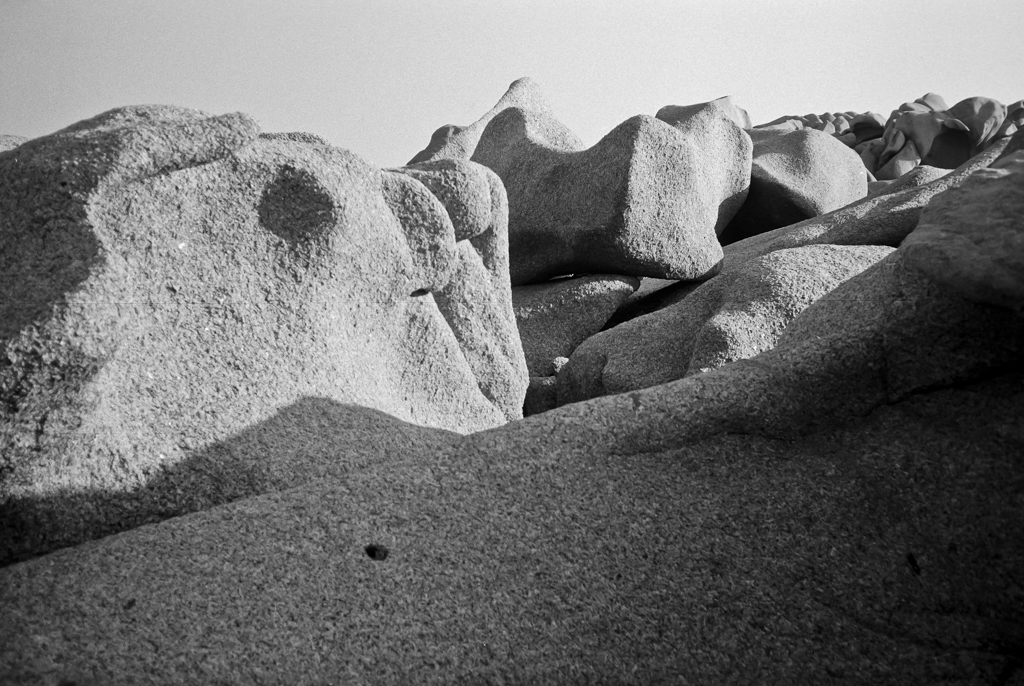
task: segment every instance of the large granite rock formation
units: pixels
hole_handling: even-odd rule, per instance
[[[916,227],[924,207],[940,193],[963,183],[976,171],[990,165],[1001,156],[1011,142],[1003,139],[949,173],[921,185],[911,185],[900,190],[866,198],[829,213],[736,242],[725,247],[722,269],[723,273],[757,256],[781,249],[817,244],[858,245],[881,245],[898,246]]]
[[[509,232],[512,285],[534,283],[559,275],[590,273],[640,275],[699,280],[712,274],[722,254],[717,236],[742,201],[749,184],[750,138],[730,118],[711,107],[698,109],[671,125],[654,117],[636,116],[619,125],[594,146],[584,151],[562,125],[546,112],[511,106],[498,114],[487,124],[472,159],[494,170],[502,180],[509,196]]]
[[[803,310],[843,282],[868,268],[894,250],[886,247],[817,245],[776,251],[750,261],[735,270],[709,280],[677,304],[631,320],[589,338],[577,347],[558,376],[558,404],[563,404],[650,387],[723,366],[736,360],[751,358],[773,347],[788,324]]]
[[[724,256],[718,275],[727,275],[750,260],[773,251],[809,245],[827,244],[842,245],[879,245],[898,246],[916,226],[924,206],[940,193],[963,183],[974,171],[987,167],[1000,157],[1024,146],[1024,133],[1019,132],[1009,139],[998,140],[989,148],[954,170],[940,175],[927,171],[912,171],[893,184],[891,190],[881,192],[824,215],[741,240],[723,247]],[[644,296],[627,302],[608,322],[612,326],[681,302],[699,287],[700,283],[651,279],[651,283],[642,283],[637,294]]]
[[[770,321],[786,292],[800,310],[764,352],[656,386],[581,402],[468,435],[417,425],[357,404],[386,392],[391,414],[456,411],[502,424],[508,407],[486,395],[514,365],[514,345],[474,358],[462,348],[500,341],[508,323],[500,223],[502,199],[494,174],[460,160],[381,172],[309,135],[263,135],[241,114],[215,118],[184,110],[131,107],[0,154],[0,294],[3,352],[0,374],[3,449],[5,486],[85,475],[107,498],[61,505],[87,523],[124,516],[108,530],[202,509],[0,569],[0,682],[21,684],[262,683],[905,683],[1016,684],[1023,679],[1024,612],[1017,580],[1023,578],[1024,330],[1021,277],[1022,130],[937,180],[926,170],[850,207],[727,246],[719,274],[706,284],[666,286],[667,298],[714,292],[736,301],[707,342],[733,342]],[[218,438],[154,476],[127,476],[111,449],[128,443],[137,452],[177,434],[182,452],[214,433]],[[871,261],[883,257],[803,308],[798,296],[819,286],[798,276],[808,263],[855,255]],[[79,520],[58,520],[53,502],[37,498],[40,521],[74,533]]]
[[[1012,135],[1024,121],[1024,100],[1006,106],[992,98],[973,97],[961,101],[952,107],[938,111],[916,111],[894,112],[887,124],[882,140],[884,144],[878,155],[876,176],[879,180],[897,178],[919,164],[923,164],[948,169],[954,168],[991,146],[993,142]]]
[[[386,173],[385,187],[408,188],[392,203],[413,222],[418,215],[426,216],[425,206],[433,201],[416,202],[417,188],[426,187],[442,204],[453,226],[457,243],[457,266],[448,284],[433,293],[437,305],[455,334],[484,395],[511,420],[519,419],[528,382],[528,373],[512,303],[509,278],[508,205],[503,185],[495,174],[483,166],[465,160],[437,160],[395,170],[416,181],[403,183]],[[428,243],[421,248],[428,253],[435,248]]]
[[[759,130],[773,130],[784,132],[802,130],[816,130],[834,137],[849,147],[855,147],[865,141],[881,137],[887,120],[883,116],[873,112],[859,113],[848,111],[846,112],[827,112],[820,115],[815,114],[801,115],[788,115],[752,128]]]
[[[952,170],[991,146],[994,142],[1013,135],[1024,123],[1024,100],[1005,105],[991,98],[979,97],[966,98],[949,108],[941,97],[932,92],[911,103],[905,103],[891,113],[879,137],[859,144],[857,148],[866,167],[880,180],[894,180],[921,164]]]
[[[886,118],[874,112],[856,113],[826,113],[822,115],[786,116],[756,127],[754,131],[771,130],[780,132],[813,129],[832,135],[839,141],[856,150],[870,175],[869,181],[893,181],[922,164],[943,169],[954,169],[988,148],[995,142],[1012,135],[1024,125],[1024,100],[1005,105],[991,98],[970,97],[950,107],[942,97],[934,93],[928,93],[914,101],[903,103]]]
[[[1024,319],[1009,309],[970,301],[919,272],[898,251],[821,299],[796,318],[777,347],[755,358],[658,387],[573,405],[468,437],[452,448],[399,455],[385,470],[371,468],[179,518],[0,570],[0,675],[25,682],[136,683],[143,674],[162,681],[328,681],[343,678],[372,683],[642,681],[822,683],[822,675],[859,683],[997,683],[1019,678],[1024,615],[1013,580],[1024,574],[1024,543],[1018,533],[1024,440],[1019,418],[1024,409]]]
[[[532,79],[524,77],[513,82],[499,101],[477,121],[467,126],[445,125],[436,130],[426,148],[415,155],[408,164],[411,165],[438,160],[467,160],[472,157],[481,136],[486,126],[497,114],[511,107],[518,107],[546,114],[551,114],[551,108],[546,98]],[[566,129],[565,136],[574,143],[576,148],[582,148],[584,144]]]
[[[753,142],[753,157],[749,192],[742,206],[720,236],[723,245],[833,211],[863,198],[867,192],[867,173],[858,156],[849,148],[827,134],[811,129],[792,131],[755,130],[749,132]]]
[[[0,154],[0,451],[0,559],[6,561],[182,512],[190,497],[165,498],[159,511],[126,511],[107,502],[165,476],[169,467],[307,397],[377,409],[417,424],[465,432],[496,426],[521,412],[526,382],[521,350],[517,366],[523,375],[509,389],[479,377],[449,320],[495,313],[480,328],[494,333],[493,321],[506,321],[505,353],[520,349],[512,324],[507,273],[491,273],[468,240],[458,241],[443,203],[411,176],[376,171],[351,154],[303,136],[262,135],[245,115],[214,117],[170,106],[116,109]],[[489,223],[495,249],[504,247],[503,220]],[[488,185],[487,196],[501,215],[503,198]]]
[[[972,300],[1013,308],[1024,315],[1024,152],[1018,151],[995,162],[990,168],[978,170],[960,186],[940,195],[925,208],[917,228],[899,247],[910,263],[933,279]]]

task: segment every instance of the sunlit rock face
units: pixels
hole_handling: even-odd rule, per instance
[[[488,307],[503,308],[494,318],[512,320],[507,274],[501,279],[459,240],[443,203],[413,177],[395,174],[415,201],[415,214],[388,187],[388,175],[310,135],[262,135],[246,115],[211,116],[175,107],[131,107],[111,111],[0,154],[0,494],[4,515],[3,558],[89,538],[74,525],[75,507],[95,507],[70,496],[137,488],[208,445],[263,420],[281,408],[310,397],[378,409],[421,426],[469,432],[502,424],[522,406],[527,377],[520,347],[517,363],[523,375],[508,387],[482,382],[432,293],[447,293],[446,310],[456,311],[472,290],[476,309],[460,317],[489,316]],[[15,519],[22,504],[44,500],[53,505],[33,522]],[[504,240],[504,217],[487,224],[499,252]],[[458,280],[481,278],[470,288]]]
[[[528,378],[523,348],[513,310],[509,274],[508,204],[504,187],[495,173],[483,166],[466,160],[439,159],[396,169],[388,178],[385,187],[424,187],[441,202],[452,224],[457,242],[455,271],[446,285],[433,293],[435,301],[455,335],[484,395],[511,420],[520,419]],[[400,193],[391,205],[414,225],[427,215],[422,203],[413,201],[411,193]],[[416,232],[420,237],[429,237],[433,231]],[[400,184],[394,173],[409,177]],[[428,252],[433,246],[428,239],[424,247]],[[425,198],[424,203],[433,203],[432,198]]]
[[[590,275],[572,278],[558,279],[539,284],[517,287],[513,289],[514,308],[530,375],[536,377],[553,376],[558,360],[567,358],[580,343],[598,332],[621,303],[639,287],[639,280],[635,278],[610,275]]]
[[[973,97],[961,101],[948,109],[896,111],[891,115],[883,134],[881,147],[877,155],[877,169],[873,170],[879,180],[895,179],[920,164],[949,169],[956,167],[987,148],[995,141],[1012,135],[1024,121],[1024,100],[1007,106],[994,99],[983,97]]]
[[[543,113],[551,113],[551,107],[538,85],[527,76],[514,81],[495,105],[479,119],[473,123],[465,126],[449,124],[439,127],[434,133],[426,148],[418,153],[409,161],[409,165],[440,160],[467,160],[472,157],[482,134],[488,123],[501,112],[511,107],[519,107]],[[583,144],[571,133],[569,134],[581,148]]]
[[[746,133],[724,114],[696,112],[672,124],[642,114],[624,121],[589,149],[578,148],[565,133],[565,127],[547,113],[512,106],[490,120],[472,159],[494,170],[503,181],[509,196],[510,270],[513,285],[536,283],[563,274],[602,273],[698,280],[712,274],[722,254],[717,237],[744,198],[749,181],[751,143]]]
[[[991,98],[978,96],[967,98],[950,107],[939,94],[927,93],[916,100],[903,103],[886,117],[874,112],[847,112],[786,116],[758,126],[754,130],[786,132],[807,129],[814,129],[834,136],[837,140],[854,149],[860,156],[873,181],[891,181],[899,178],[921,165],[942,169],[954,169],[991,147],[995,142],[1011,136],[1024,125],[1024,99],[1007,105]]]
[[[803,310],[847,280],[870,267],[894,250],[888,247],[817,245],[774,251],[704,283],[680,302],[594,335],[578,346],[558,376],[558,404],[563,404],[646,388],[716,369],[736,360],[748,359],[773,348],[788,324]]]
[[[673,213],[688,204],[700,211],[707,247],[743,194],[718,192],[752,174],[731,153],[760,136],[827,142],[851,159],[887,123],[872,116],[810,116],[757,129],[726,99],[633,117],[589,150],[518,86],[477,125],[442,129],[433,159],[379,171],[311,134],[261,134],[247,117],[149,106],[116,110],[37,141],[13,140],[0,163],[0,683],[138,683],[141,674],[176,683],[334,683],[342,673],[359,683],[481,682],[732,683],[743,673],[769,683],[818,683],[822,673],[856,683],[1018,683],[1024,614],[1016,579],[1024,578],[1021,485],[1024,481],[1023,131],[996,140],[952,171],[922,164],[844,207],[726,245],[704,281],[641,280],[635,244],[580,243],[577,255],[614,251],[617,273],[584,274],[589,262],[567,262],[574,275],[510,289],[512,271],[558,258],[563,246],[509,239],[508,208],[549,221],[555,236],[617,214],[655,246],[678,239]],[[952,110],[931,94],[899,108],[897,117]]]

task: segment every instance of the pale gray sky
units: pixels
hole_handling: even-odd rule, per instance
[[[1024,26],[1024,2],[1018,0],[713,1],[567,1],[283,0],[0,0],[0,133],[39,136],[116,106],[145,103],[177,104],[216,113],[242,111],[253,115],[266,131],[309,131],[382,167],[402,164],[422,148],[438,125],[471,123],[493,105],[516,77],[532,76],[548,96],[558,117],[590,145],[630,115],[653,114],[663,105],[696,103],[729,94],[759,123],[787,114],[870,109],[885,114],[902,103],[934,90],[951,103],[978,94],[1009,102],[1024,98],[1019,52]]]

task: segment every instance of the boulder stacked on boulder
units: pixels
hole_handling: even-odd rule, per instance
[[[753,129],[749,133],[753,141],[753,156],[749,193],[745,202],[720,236],[723,245],[824,214],[861,199],[866,196],[868,176],[865,168],[855,153],[832,137],[812,129],[785,131]]]
[[[742,267],[704,283],[681,302],[627,322],[591,337],[577,348],[558,377],[558,403],[562,404],[654,386],[751,357],[772,348],[790,321],[813,302],[892,252],[892,247],[816,245],[773,252],[745,263]]]
[[[511,106],[489,121],[471,159],[494,170],[503,181],[509,198],[509,233],[512,285],[534,283],[558,276],[582,273],[609,273],[698,280],[712,273],[722,253],[718,238],[749,186],[750,142],[746,133],[723,115],[697,116],[671,124],[642,114],[626,120],[590,149],[573,148],[564,126],[546,112]]]
[[[408,166],[394,171],[414,180],[403,179],[394,173],[385,173],[385,191],[393,187],[395,211],[407,214],[411,223],[419,222],[418,216],[430,216],[424,207],[411,198],[417,194],[426,205],[435,201],[421,191],[424,187],[441,202],[453,226],[456,243],[456,265],[452,277],[445,286],[433,292],[436,304],[454,333],[485,397],[501,410],[508,420],[520,419],[527,380],[526,363],[512,308],[510,289],[507,221],[508,205],[503,186],[494,173],[479,165],[464,160],[439,160]],[[421,254],[434,254],[437,248],[428,240],[415,245],[415,237],[409,240]],[[430,236],[428,229],[414,232],[414,236]]]
[[[589,149],[558,123],[529,82],[520,81],[477,125],[447,130],[407,167],[381,171],[309,134],[260,134],[249,118],[162,107],[119,109],[0,153],[0,495],[0,682],[135,683],[142,674],[164,682],[381,682],[820,682],[823,674],[857,683],[1014,683],[1020,679],[1024,616],[1015,579],[1024,577],[1021,485],[1024,479],[1024,130],[996,137],[953,170],[922,164],[865,197],[867,175],[849,144],[871,128],[856,116],[750,129],[747,115],[727,98],[632,118]],[[758,141],[771,141],[761,169],[793,167],[776,197],[803,208],[805,218],[729,243],[722,230],[753,205]],[[647,266],[662,261],[662,274],[720,253],[686,280],[653,280]],[[900,111],[913,115],[948,111],[931,96]],[[124,533],[38,557],[43,552],[117,531]],[[700,217],[700,230],[681,230],[682,217]]]
[[[995,142],[1012,135],[1024,125],[1024,100],[1005,105],[991,98],[973,97],[965,99],[950,107],[942,97],[934,93],[928,93],[914,101],[903,103],[886,118],[874,112],[856,113],[828,113],[821,115],[785,116],[755,128],[767,130],[791,131],[805,129],[815,129],[834,136],[859,154],[872,179],[891,181],[901,177],[920,164],[945,169],[953,169],[990,147]]]
[[[460,218],[460,241],[443,202],[413,176],[378,171],[348,152],[297,136],[263,136],[244,114],[213,117],[177,107],[136,107],[114,110],[0,154],[0,344],[0,434],[3,561],[180,513],[186,496],[159,503],[159,511],[122,512],[109,495],[137,490],[194,454],[307,397],[374,408],[425,426],[467,432],[496,426],[520,416],[528,378],[511,308],[507,270],[505,198],[499,182],[487,170],[465,162],[463,171],[480,184],[459,187],[467,204],[482,204],[486,219],[474,228]]]

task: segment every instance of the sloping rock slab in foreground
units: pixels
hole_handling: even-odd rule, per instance
[[[661,452],[614,454],[587,435],[545,443],[551,413],[471,438],[442,458],[410,455],[402,462],[164,522],[0,570],[0,681],[30,684],[236,683],[645,683],[685,681],[696,683],[995,683],[1018,671],[1024,612],[1010,582],[1024,573],[1024,541],[1019,534],[1023,436],[1017,420],[1024,410],[1019,373],[960,388],[916,395],[841,429],[789,441],[752,436],[720,436]],[[512,427],[535,440],[509,442]]]

